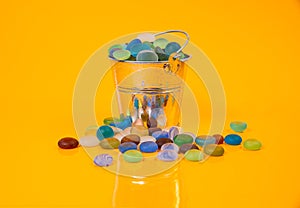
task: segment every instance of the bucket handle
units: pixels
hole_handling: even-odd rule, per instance
[[[180,30],[166,30],[168,31],[160,32],[153,35],[156,36],[157,36],[169,33],[181,33],[185,35],[186,36],[186,40],[184,44],[181,47],[181,48],[176,51],[176,56],[173,57],[176,58],[178,57],[180,52],[185,48],[188,43],[190,39],[190,37],[188,33],[184,31]]]

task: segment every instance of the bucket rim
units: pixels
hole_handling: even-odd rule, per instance
[[[136,64],[156,64],[169,63],[169,61],[168,60],[164,61],[138,61],[122,60],[118,60],[111,57],[108,57],[110,61],[111,60],[115,62],[129,63]],[[189,57],[183,59],[179,59],[179,61],[184,62],[185,62],[192,58],[192,57],[190,54]]]

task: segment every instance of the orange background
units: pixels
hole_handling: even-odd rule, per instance
[[[300,64],[300,4],[299,0],[273,1],[239,1],[235,0],[221,1],[126,1],[116,0],[114,1],[85,1],[79,4],[75,1],[14,1],[0,3],[0,61],[2,74],[0,83],[1,97],[1,142],[0,161],[1,167],[0,178],[0,207],[111,207],[111,194],[114,184],[114,175],[94,166],[82,148],[66,152],[57,148],[57,140],[64,136],[75,136],[72,117],[72,95],[77,76],[81,68],[90,55],[103,44],[122,35],[145,30],[162,31],[168,29],[182,29],[189,32],[193,42],[205,51],[216,67],[222,79],[227,99],[227,124],[223,134],[229,133],[228,125],[231,120],[246,120],[250,128],[245,133],[244,137],[254,137],[263,141],[264,147],[260,152],[235,151],[227,152],[222,159],[209,161],[201,165],[183,162],[180,177],[184,180],[189,207],[273,207],[300,208],[299,154],[300,142],[298,138],[299,110],[300,100],[298,83]],[[107,116],[108,112],[102,112],[99,116]]]

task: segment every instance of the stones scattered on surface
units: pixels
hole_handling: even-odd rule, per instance
[[[222,156],[224,153],[224,149],[223,147],[216,144],[207,144],[209,145],[205,145],[204,148],[204,153],[211,156]]]
[[[202,151],[201,151],[197,149],[191,149],[187,151],[184,156],[185,158],[186,159],[190,161],[194,161],[194,162],[203,160],[204,157]]]
[[[103,125],[102,127],[101,125],[97,131],[96,135],[97,137],[100,141],[104,139],[105,138],[109,138],[114,136],[114,132],[112,128],[111,127],[107,125]]]
[[[234,121],[230,123],[230,127],[233,131],[237,132],[241,132],[245,131],[247,127],[247,123],[246,122],[238,121]]]
[[[58,146],[63,149],[73,149],[77,147],[78,147],[79,143],[75,138],[71,137],[63,137],[65,138],[61,138],[58,142]]]
[[[214,137],[216,140],[216,144],[223,144],[224,142],[224,137],[220,134],[215,134],[211,137]]]
[[[191,143],[193,143],[193,139],[194,140],[192,136],[187,134],[182,133],[184,134],[179,134],[174,137],[173,139],[175,144],[179,146],[179,147],[184,144]]]
[[[242,140],[241,136],[240,136],[236,134],[229,134],[224,138],[224,142],[227,144],[232,145],[240,145],[242,141]]]

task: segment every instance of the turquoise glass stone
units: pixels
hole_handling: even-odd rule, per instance
[[[143,157],[142,153],[140,151],[136,150],[130,150],[126,151],[123,155],[124,160],[127,162],[132,163],[136,163],[142,161]]]
[[[143,50],[149,50],[151,49],[149,45],[140,43],[138,44],[133,45],[130,49],[131,55],[134,57],[136,57],[139,52]]]
[[[173,139],[175,144],[179,146],[179,147],[183,145],[183,144],[192,143],[193,143],[193,137],[191,135],[185,134],[180,134],[176,135]]]
[[[179,50],[181,47],[178,43],[174,42],[169,42],[171,43],[168,43],[165,49],[165,53],[168,55],[170,55],[175,52]]]
[[[253,151],[260,150],[262,146],[262,144],[259,140],[255,139],[248,139],[244,141],[243,145],[245,149]]]
[[[162,49],[165,49],[167,45],[169,42],[167,39],[163,38],[158,38],[160,39],[156,39],[153,43],[154,47],[158,47]]]
[[[155,48],[153,44],[152,43],[148,41],[144,41],[143,44],[147,45],[151,48],[149,49],[154,49]]]
[[[238,132],[243,132],[247,127],[247,123],[245,122],[239,121],[235,121],[230,123],[230,127],[233,131]]]
[[[129,58],[130,58],[131,54],[129,50],[119,49],[121,50],[118,50],[114,51],[112,55],[114,56],[112,57],[118,60],[125,60]]]
[[[178,156],[178,153],[176,151],[172,150],[162,150],[164,151],[160,151],[157,156],[158,159],[162,161],[169,162],[177,160]]]
[[[195,140],[196,144],[197,144],[202,147],[209,144],[215,144],[216,142],[216,138],[212,137],[213,136],[203,135],[199,135],[201,136],[197,136]]]
[[[135,39],[130,42],[128,44],[126,48],[126,50],[129,50],[130,52],[131,47],[134,45],[142,43],[143,42],[139,39]]]
[[[159,59],[159,61],[164,61],[168,60],[169,56],[159,47],[156,47],[155,49],[155,53],[156,53]]]
[[[239,135],[235,134],[231,134],[227,135],[224,139],[224,141],[226,144],[233,145],[240,145],[242,141],[242,139]]]
[[[138,61],[158,61],[158,57],[156,53],[151,50],[142,50],[144,51],[140,51],[137,56],[136,59]],[[118,52],[117,50],[116,52]]]
[[[104,139],[105,138],[109,138],[114,136],[114,134],[113,130],[110,126],[104,125],[105,126],[100,126],[98,130],[97,131],[96,135],[97,137],[100,141]]]

